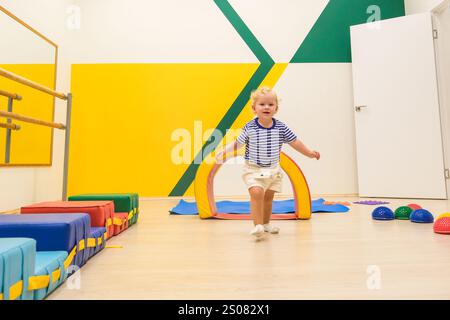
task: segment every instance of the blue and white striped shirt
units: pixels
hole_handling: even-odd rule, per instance
[[[246,124],[237,140],[241,144],[246,144],[245,159],[251,163],[255,164],[262,167],[272,167],[278,165],[280,158],[280,154],[283,143],[289,143],[297,139],[297,136],[282,122],[273,118],[273,123],[272,127],[268,128],[263,127],[258,121],[258,118],[256,118]]]

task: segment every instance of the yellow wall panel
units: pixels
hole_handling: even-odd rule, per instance
[[[172,133],[178,129],[187,129],[194,138],[194,121],[201,121],[202,132],[208,129],[215,128],[258,67],[258,64],[183,64],[90,64],[72,65],[72,76],[73,109],[69,169],[69,195],[87,192],[138,192],[142,197],[167,196],[178,181],[204,143],[197,144],[196,149],[192,141],[190,162],[181,164],[174,164],[171,158],[172,148],[179,142],[171,140]]]
[[[11,138],[11,149],[10,164],[41,164],[50,165],[52,152],[52,129],[50,128],[13,120],[13,123],[19,124],[22,128],[18,131],[12,131]],[[53,121],[54,109],[54,97],[5,78],[0,77],[0,88],[8,92],[17,93],[22,96],[22,100],[13,102],[13,112],[23,115],[47,121]],[[51,64],[11,64],[7,65],[0,65],[0,67],[34,81],[46,86],[50,88],[54,88],[55,74],[55,66]],[[4,164],[4,158],[6,129],[1,129],[0,134],[0,164]],[[7,111],[7,106],[8,102],[7,98],[1,97],[0,104],[1,110]],[[6,122],[6,118],[1,118],[0,121]]]

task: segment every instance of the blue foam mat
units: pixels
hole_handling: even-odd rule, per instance
[[[249,201],[218,201],[216,204],[218,212],[238,214],[250,214],[250,205]],[[325,200],[323,198],[312,201],[312,212],[349,212],[349,207],[340,204],[328,205],[324,205]],[[180,199],[180,202],[173,208],[169,211],[171,214],[186,215],[198,215],[198,211],[196,202],[188,202]],[[293,199],[273,201],[273,214],[293,213],[295,208]]]

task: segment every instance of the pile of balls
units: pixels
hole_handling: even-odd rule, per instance
[[[401,220],[409,220],[415,223],[433,223],[434,219],[433,215],[428,210],[424,209],[419,205],[415,204],[408,204],[408,205],[399,207],[393,212],[390,208],[383,206],[378,207],[373,210],[372,215],[373,220],[392,220],[396,219]],[[436,220],[433,227],[434,232],[444,234],[450,234],[450,213],[444,213],[439,216]]]

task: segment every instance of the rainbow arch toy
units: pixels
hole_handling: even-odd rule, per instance
[[[203,161],[197,171],[194,183],[194,188],[195,198],[200,218],[204,219],[213,218],[233,220],[243,220],[250,219],[250,214],[235,214],[223,212],[218,212],[215,203],[213,185],[215,176],[223,164],[217,162],[213,157],[209,161]],[[272,215],[272,219],[284,220],[293,219],[299,219],[306,220],[311,218],[311,200],[310,191],[305,177],[299,166],[288,156],[283,152],[281,152],[280,159],[280,165],[289,178],[291,182],[294,194],[295,212],[286,214],[276,214]],[[224,162],[229,159],[242,155],[242,151],[227,154]]]

